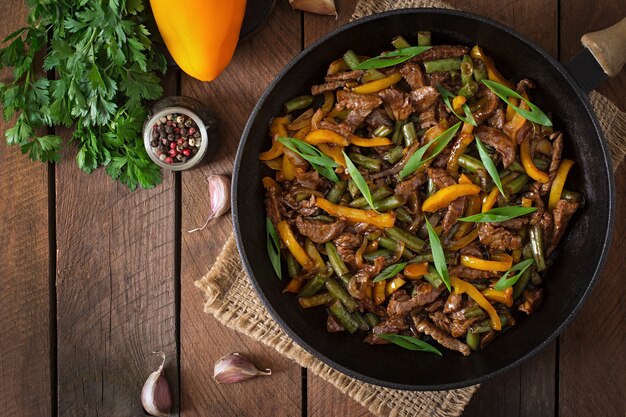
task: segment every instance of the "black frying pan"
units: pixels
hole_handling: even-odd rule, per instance
[[[486,18],[464,12],[439,9],[409,9],[393,11],[358,20],[334,31],[306,49],[285,67],[267,89],[254,109],[245,128],[237,154],[233,176],[232,209],[238,247],[246,269],[259,295],[274,318],[295,341],[316,357],[346,374],[370,383],[408,390],[435,390],[455,388],[475,384],[520,364],[552,341],[580,308],[600,272],[608,251],[614,214],[614,187],[609,151],[586,96],[575,80],[586,78],[586,89],[595,86],[602,76],[596,72],[574,68],[573,74],[542,50],[509,28]],[[374,55],[389,48],[391,39],[398,34],[412,39],[418,29],[433,31],[433,44],[480,44],[496,61],[501,72],[512,79],[531,78],[539,85],[532,98],[539,107],[554,114],[554,125],[566,134],[565,154],[577,163],[571,177],[572,189],[583,191],[588,204],[576,216],[562,242],[544,285],[546,296],[542,308],[499,337],[483,350],[466,357],[444,349],[443,357],[404,350],[394,345],[371,346],[363,342],[363,335],[327,334],[325,323],[326,312],[321,309],[302,310],[294,297],[281,293],[285,284],[276,277],[266,251],[264,192],[259,179],[271,172],[256,157],[269,146],[267,131],[270,119],[281,112],[283,103],[292,97],[307,93],[311,84],[320,84],[328,64],[350,48],[361,54]]]

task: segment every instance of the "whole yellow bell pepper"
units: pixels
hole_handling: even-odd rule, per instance
[[[168,0],[150,0],[152,11],[160,33],[170,53],[176,62],[185,73],[201,81],[212,81],[224,70],[231,60],[239,39],[239,35],[246,7],[246,0],[182,0],[175,2]]]

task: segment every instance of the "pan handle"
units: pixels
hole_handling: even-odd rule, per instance
[[[612,26],[603,30],[586,34],[582,36],[581,41],[585,48],[566,64],[567,69],[577,82],[581,89],[587,93],[595,88],[608,77],[615,76],[620,72],[626,61],[626,17],[619,22]]]

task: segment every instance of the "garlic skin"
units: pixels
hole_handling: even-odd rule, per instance
[[[338,15],[334,0],[288,0],[293,9],[317,14],[326,15],[334,15],[336,18]]]
[[[229,177],[221,175],[212,175],[207,178],[210,204],[210,213],[205,223],[202,227],[192,229],[187,232],[192,233],[205,229],[209,222],[213,219],[225,214],[230,208],[230,189],[231,181]]]
[[[165,354],[162,352],[154,352],[152,353],[157,354],[162,357],[162,362],[159,368],[150,374],[143,386],[141,393],[141,399],[143,407],[148,414],[157,417],[169,417],[172,404],[172,400],[168,382],[167,381],[163,374],[163,370],[166,358]]]
[[[214,368],[214,379],[221,384],[229,384],[241,382],[258,376],[264,376],[271,375],[271,369],[259,370],[246,358],[238,353],[232,353],[223,357],[216,362]]]

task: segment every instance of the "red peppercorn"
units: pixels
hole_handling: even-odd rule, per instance
[[[165,162],[169,164],[173,163],[173,159],[171,157],[167,157],[165,160]]]
[[[170,145],[170,149],[175,149],[177,145],[176,142],[171,142]]]
[[[187,148],[182,150],[182,154],[187,157],[189,157],[191,155],[191,151]]]
[[[173,157],[175,157],[178,153],[179,152],[175,149],[171,149],[169,152],[169,155]]]
[[[184,142],[184,138],[180,138],[177,140],[177,144],[182,145]]]
[[[191,127],[188,130],[188,134],[191,135],[192,135],[196,132],[195,128]]]
[[[175,129],[174,127],[174,133],[179,133],[180,132],[180,128],[176,127]]]

